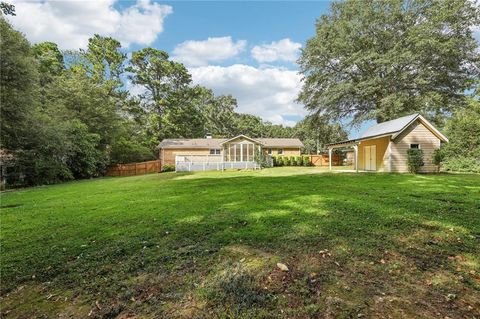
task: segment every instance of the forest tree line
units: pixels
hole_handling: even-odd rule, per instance
[[[60,51],[56,43],[46,42],[31,45],[22,33],[14,29],[4,16],[0,19],[1,45],[1,146],[2,173],[8,185],[33,185],[54,183],[68,180],[102,176],[110,164],[136,162],[155,159],[158,155],[157,146],[163,138],[203,138],[208,132],[216,137],[228,137],[244,134],[254,137],[300,137],[306,146],[305,153],[315,152],[331,141],[346,138],[346,133],[341,126],[311,117],[306,118],[293,127],[271,124],[254,115],[237,113],[237,100],[231,95],[215,95],[212,90],[192,83],[191,75],[183,64],[171,60],[166,52],[148,47],[132,53],[129,59],[116,39],[95,35],[89,39],[87,48],[74,51]],[[137,86],[142,93],[132,96],[126,84]]]
[[[237,113],[237,100],[231,95],[215,95],[211,89],[194,84],[188,70],[183,64],[173,61],[165,51],[149,47],[127,54],[117,39],[96,35],[90,37],[87,48],[74,51],[60,51],[56,43],[46,42],[31,45],[23,34],[13,28],[7,18],[15,13],[15,7],[0,1],[0,34],[1,89],[0,94],[0,158],[2,180],[12,186],[46,184],[75,179],[102,176],[110,164],[150,160],[157,157],[157,146],[163,138],[202,138],[209,132],[216,137],[229,137],[244,134],[254,137],[299,137],[305,145],[304,153],[323,151],[326,144],[347,138],[347,133],[340,123],[349,122],[358,126],[366,120],[387,121],[407,114],[420,113],[433,122],[450,140],[439,155],[446,170],[480,171],[480,49],[472,31],[480,27],[480,9],[470,0],[417,0],[413,1],[393,0],[365,3],[361,6],[354,0],[332,3],[330,12],[317,19],[315,36],[307,41],[298,62],[305,81],[297,100],[311,113],[293,127],[271,124],[254,115]],[[133,86],[141,93],[133,95],[129,89]]]

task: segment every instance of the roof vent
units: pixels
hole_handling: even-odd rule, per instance
[[[212,134],[210,133],[206,133],[206,137],[207,139],[211,139],[212,138]]]

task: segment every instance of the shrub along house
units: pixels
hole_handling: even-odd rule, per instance
[[[429,122],[425,118],[418,114],[413,114],[393,120],[377,124],[367,129],[360,138],[334,143],[327,145],[329,150],[330,168],[331,170],[331,158],[333,149],[348,147],[353,147],[354,151],[354,164],[356,170],[387,172],[408,172],[408,157],[407,153],[409,149],[422,149],[424,157],[424,166],[420,167],[420,172],[437,172],[437,167],[433,161],[434,151],[440,148],[442,142],[448,142],[448,139]]]
[[[209,134],[207,137],[202,139],[165,139],[159,145],[159,156],[162,167],[165,165],[175,165],[177,171],[212,170],[226,169],[231,168],[235,169],[254,168],[259,168],[259,164],[255,162],[255,152],[262,152],[269,155],[278,155],[297,156],[301,154],[301,150],[304,145],[298,138],[251,138],[247,136],[241,135],[231,138],[212,138]]]

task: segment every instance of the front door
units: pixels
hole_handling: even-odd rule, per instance
[[[373,146],[366,146],[365,145],[364,150],[365,170],[370,171],[376,171],[376,145],[371,145]]]

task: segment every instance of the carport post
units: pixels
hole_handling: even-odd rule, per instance
[[[355,163],[355,169],[358,174],[358,145],[356,144],[352,147],[354,147],[354,151]]]
[[[332,148],[329,148],[328,152],[329,156],[329,170],[332,170]]]

